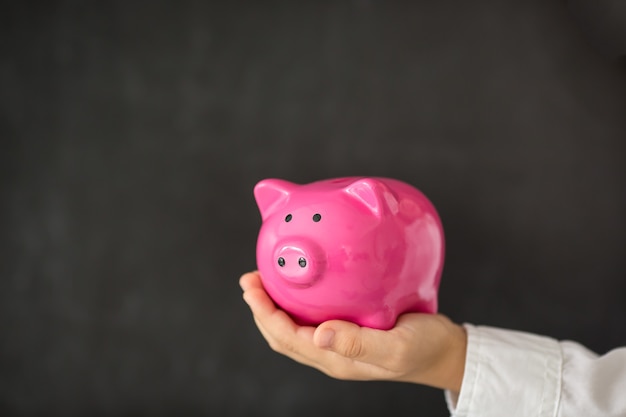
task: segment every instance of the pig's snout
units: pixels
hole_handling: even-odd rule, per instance
[[[292,241],[278,246],[278,250],[275,252],[274,261],[275,268],[280,276],[288,282],[299,285],[311,285],[319,278],[326,264],[324,254],[317,244],[307,241]]]

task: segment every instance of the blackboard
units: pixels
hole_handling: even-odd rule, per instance
[[[167,416],[448,415],[441,391],[409,384],[337,381],[273,353],[258,333],[238,287],[238,275],[255,268],[255,243],[260,221],[251,190],[262,178],[277,177],[300,183],[347,175],[373,175],[397,178],[413,184],[429,196],[439,210],[446,231],[447,255],[440,293],[440,310],[456,321],[518,329],[581,342],[599,353],[626,344],[625,207],[626,72],[619,62],[619,46],[563,1],[377,2],[363,0],[348,2],[217,3],[205,2],[50,2],[5,4],[0,31],[0,412],[4,416]]]

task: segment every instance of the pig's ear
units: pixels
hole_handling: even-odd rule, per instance
[[[276,179],[267,179],[261,181],[255,186],[254,191],[255,198],[263,221],[275,211],[285,204],[293,190],[299,186],[287,181]]]
[[[381,182],[371,178],[363,178],[355,181],[345,188],[344,191],[352,198],[356,200],[377,217],[381,217],[383,213],[385,205],[385,199],[386,187]]]

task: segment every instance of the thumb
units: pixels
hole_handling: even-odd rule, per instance
[[[318,347],[333,351],[344,357],[371,363],[379,363],[390,356],[389,348],[390,344],[388,332],[359,326],[351,322],[335,320],[331,320],[323,323],[318,326],[314,333],[313,341]]]

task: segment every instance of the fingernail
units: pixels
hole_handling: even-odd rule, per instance
[[[318,343],[319,347],[326,348],[331,347],[332,343],[335,333],[332,329],[325,329],[321,331],[321,332],[318,339]]]

